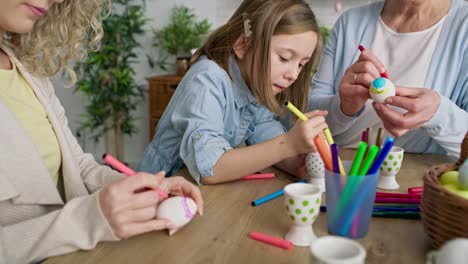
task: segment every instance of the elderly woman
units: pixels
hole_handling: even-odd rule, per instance
[[[460,145],[468,127],[468,4],[462,0],[387,0],[352,9],[343,14],[336,23],[326,46],[320,67],[314,77],[309,97],[309,110],[318,109],[325,109],[329,111],[327,121],[337,143],[343,146],[355,146],[360,139],[361,132],[367,128],[375,128],[384,127],[389,134],[398,137],[395,144],[404,147],[407,151],[423,153],[446,153],[458,156],[460,152]],[[386,99],[385,104],[371,103],[369,93],[371,82],[385,72],[389,73],[389,77],[396,86],[396,95]],[[361,45],[367,48],[362,52],[357,49]]]
[[[67,125],[64,110],[54,93],[54,89],[47,77],[54,74],[62,67],[70,74],[72,81],[76,79],[73,71],[70,67],[70,62],[84,57],[86,48],[96,48],[102,36],[101,16],[102,6],[108,6],[108,1],[98,0],[65,1],[60,0],[2,0],[0,11],[0,178],[0,263],[19,263],[36,262],[51,256],[68,253],[80,249],[92,249],[99,241],[114,241],[154,230],[170,228],[173,223],[155,219],[156,208],[161,199],[155,190],[159,188],[175,195],[191,196],[197,203],[200,214],[202,209],[202,199],[198,188],[181,177],[164,179],[164,171],[154,175],[143,173],[127,178],[105,166],[98,165],[91,155],[83,152]],[[145,187],[151,190],[142,192]]]

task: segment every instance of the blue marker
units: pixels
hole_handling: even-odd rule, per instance
[[[274,199],[284,194],[284,189],[282,189],[280,190],[275,192],[267,195],[263,197],[256,200],[252,201],[251,205],[253,206],[257,206],[264,203]],[[304,180],[297,181],[297,183],[303,183],[307,182],[303,179]]]
[[[369,175],[376,173],[377,173],[381,166],[381,165],[393,146],[394,142],[393,138],[389,137],[387,137],[381,151],[380,152],[368,172]]]

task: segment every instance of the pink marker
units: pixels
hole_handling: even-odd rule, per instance
[[[274,237],[269,235],[258,232],[251,231],[249,235],[252,239],[266,243],[275,246],[288,250],[292,248],[292,244],[290,241],[279,238]]]
[[[240,179],[245,180],[264,179],[271,179],[275,178],[275,174],[273,173],[263,173],[261,174],[253,174],[246,176],[245,176]]]
[[[375,203],[383,203],[402,204],[419,204],[421,203],[421,199],[413,198],[401,198],[383,197],[376,197],[375,199]]]
[[[423,192],[423,188],[422,186],[420,187],[409,187],[408,189],[408,193],[421,193]]]
[[[380,197],[397,198],[404,198],[417,199],[421,199],[421,194],[419,193],[390,193],[380,192],[376,192],[376,197]]]
[[[388,79],[389,79],[388,73],[385,71],[384,73],[380,73],[381,77]],[[366,49],[361,45],[358,46],[360,47],[358,47],[361,52],[362,52]]]
[[[127,176],[131,176],[135,174],[136,172],[118,160],[116,158],[109,154],[104,154],[102,158],[103,158],[104,163],[105,162],[117,170],[127,175]],[[159,195],[164,198],[169,198],[168,194],[159,188],[155,190],[158,191]]]

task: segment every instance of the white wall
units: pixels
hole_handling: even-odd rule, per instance
[[[241,2],[241,0],[173,0],[169,1],[165,0],[146,0],[147,9],[147,17],[152,19],[148,28],[160,28],[166,24],[170,15],[170,9],[176,4],[183,4],[193,9],[199,18],[206,18],[213,24],[213,28],[217,27],[226,22]],[[140,128],[139,132],[130,138],[126,138],[125,151],[126,160],[130,165],[135,166],[142,157],[143,152],[149,142],[148,105],[148,98],[145,99],[135,113],[135,116],[139,118],[136,125]],[[74,88],[65,89],[59,75],[53,81],[57,95],[61,101],[67,113],[71,130],[75,133],[80,121],[82,113],[84,115],[84,99],[80,93],[74,93]],[[331,0],[309,0],[311,7],[314,11],[321,25],[326,25],[331,27],[339,15],[335,10],[335,1]],[[135,66],[138,82],[147,86],[146,77],[153,75],[162,73],[158,71],[150,69],[146,62],[146,58],[142,56],[139,64]],[[87,140],[82,137],[78,139],[85,151],[92,153],[98,160],[104,152],[104,144],[101,142],[96,145],[89,139]],[[343,7],[342,12],[348,8],[372,2],[372,0],[342,0],[341,2]],[[149,33],[140,38],[146,52],[151,50],[150,43],[151,37]]]

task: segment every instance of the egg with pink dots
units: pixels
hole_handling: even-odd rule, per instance
[[[394,84],[388,79],[383,77],[379,77],[373,81],[369,90],[370,92],[370,96],[373,101],[377,103],[384,103],[386,98],[393,96],[395,96],[396,92]]]

